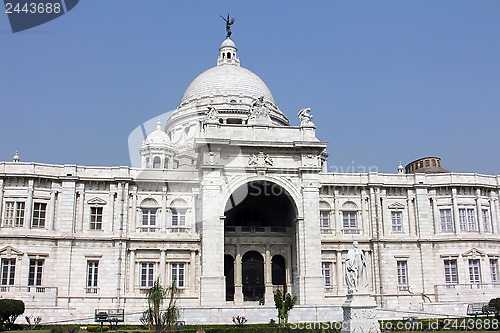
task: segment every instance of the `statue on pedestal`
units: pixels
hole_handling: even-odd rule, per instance
[[[358,242],[354,240],[353,244],[353,248],[349,249],[346,257],[345,266],[345,279],[349,294],[360,291],[367,291],[368,287],[367,261],[364,254],[362,250],[358,248]]]

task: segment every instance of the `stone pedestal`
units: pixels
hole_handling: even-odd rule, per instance
[[[376,333],[380,332],[380,326],[377,319],[375,310],[377,306],[375,300],[371,297],[369,293],[358,292],[356,293],[348,294],[347,297],[346,302],[342,305],[343,311],[342,333]]]

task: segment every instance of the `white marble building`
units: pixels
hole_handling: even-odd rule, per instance
[[[327,144],[316,137],[314,124],[307,108],[300,112],[301,126],[292,126],[276,104],[269,89],[258,76],[241,66],[235,44],[228,37],[220,47],[216,66],[199,75],[186,90],[178,107],[164,126],[160,123],[143,143],[140,152],[144,168],[53,165],[15,161],[0,163],[0,249],[1,269],[0,298],[21,298],[27,305],[26,314],[41,315],[44,322],[63,321],[92,322],[95,308],[125,309],[127,322],[137,322],[146,305],[144,292],[158,276],[165,285],[174,279],[181,291],[179,302],[186,323],[231,322],[232,316],[246,315],[250,322],[267,322],[276,316],[272,299],[275,288],[284,288],[298,296],[299,303],[291,315],[291,321],[319,321],[340,320],[347,291],[343,277],[343,262],[353,240],[357,240],[369,263],[370,288],[381,315],[386,318],[413,315],[465,314],[466,304],[473,302],[486,302],[500,291],[498,260],[500,256],[500,213],[499,206],[500,176],[452,173],[441,168],[439,158],[425,158],[411,163],[394,174],[369,173],[347,174],[326,172]]]

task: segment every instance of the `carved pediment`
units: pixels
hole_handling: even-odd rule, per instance
[[[487,254],[486,253],[479,250],[475,248],[472,248],[472,249],[462,254],[463,257],[478,258],[487,256]]]
[[[24,253],[21,251],[14,248],[10,246],[7,246],[0,249],[0,255],[3,256],[22,256]]]
[[[98,197],[95,197],[90,199],[86,202],[90,205],[105,205],[107,202],[104,200]]]
[[[398,209],[400,210],[405,208],[405,205],[401,203],[397,202],[395,203],[394,203],[388,206],[389,209],[398,210]]]

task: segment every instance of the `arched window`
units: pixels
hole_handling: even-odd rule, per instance
[[[141,202],[140,206],[141,210],[141,221],[140,232],[155,232],[158,230],[157,219],[157,213],[159,205],[157,201],[151,198],[147,198]]]
[[[148,157],[146,157],[145,162],[145,167],[147,168],[151,168],[150,158]]]
[[[161,168],[161,158],[159,156],[155,156],[153,160],[153,168],[157,169]]]
[[[351,201],[347,201],[342,205],[343,225],[343,230],[344,234],[358,234],[359,232],[357,217],[357,213],[358,209],[357,205]]]
[[[186,227],[187,225],[186,217],[187,213],[188,206],[186,202],[184,200],[180,199],[176,199],[170,204],[171,210],[171,226],[175,228],[182,227]]]
[[[330,223],[330,216],[331,208],[329,204],[325,202],[320,202],[320,228],[323,229],[329,229],[331,228]]]
[[[227,54],[227,58],[230,59],[231,59],[231,54],[229,51]]]

